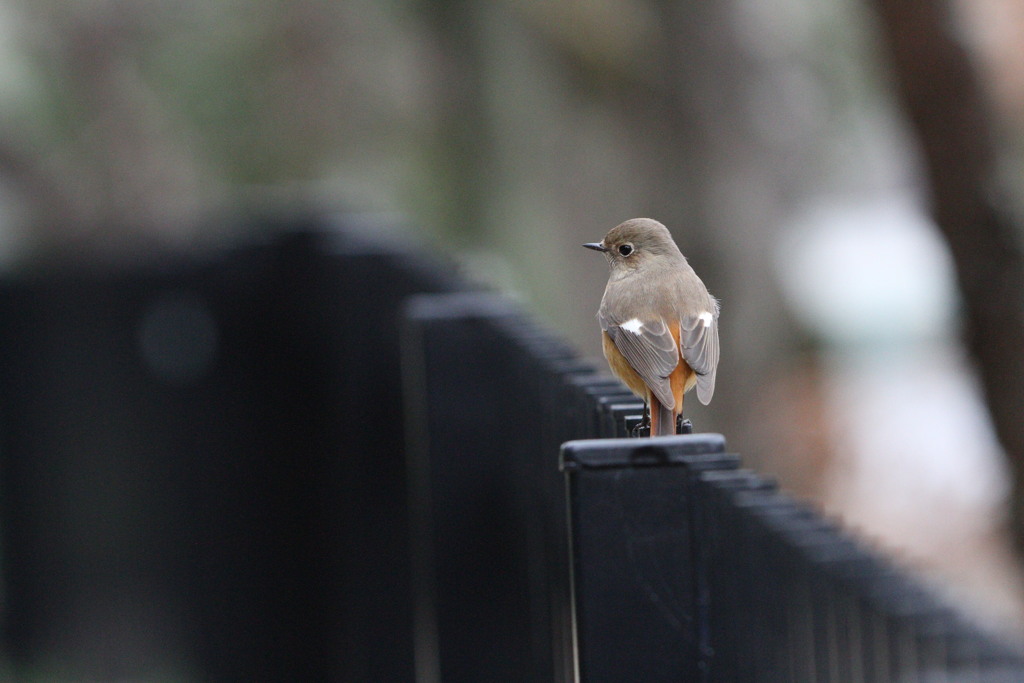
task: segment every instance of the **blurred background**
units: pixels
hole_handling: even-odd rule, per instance
[[[401,238],[425,254],[452,257],[467,275],[511,294],[588,357],[600,357],[596,312],[607,274],[604,261],[579,247],[628,217],[649,216],[665,222],[711,292],[721,299],[722,360],[713,404],[686,403],[697,430],[724,432],[732,450],[910,565],[974,616],[1008,634],[1024,634],[1024,591],[1014,545],[1022,402],[1024,289],[1018,230],[1024,124],[1024,1],[963,0],[906,10],[893,0],[603,0],[599,2],[427,0],[174,0],[3,0],[0,11],[0,260],[12,274],[53,261],[130,262],[169,252],[195,254],[248,238],[231,215],[314,206],[404,227]]]

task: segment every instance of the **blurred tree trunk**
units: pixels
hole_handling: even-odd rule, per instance
[[[487,220],[487,205],[491,198],[492,169],[495,163],[490,118],[488,114],[484,57],[489,47],[482,42],[481,8],[470,0],[447,0],[443,2],[416,2],[425,25],[431,32],[439,52],[438,76],[435,83],[439,102],[438,128],[429,163],[445,181],[434,184],[433,220],[450,238],[467,247],[483,231]]]
[[[947,2],[907,2],[900,0],[873,0],[889,50],[898,93],[920,145],[926,177],[930,185],[932,213],[952,252],[962,296],[968,346],[976,361],[996,432],[1007,454],[1013,475],[1011,526],[1019,550],[1024,548],[1024,256],[1020,244],[1019,228],[1012,219],[1008,205],[1000,203],[997,184],[998,162],[991,111],[968,53],[954,32],[952,9]],[[957,415],[936,415],[937,420],[957,420]]]

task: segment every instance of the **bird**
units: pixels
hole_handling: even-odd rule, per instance
[[[645,422],[649,423],[651,436],[675,435],[682,412],[684,394],[695,386],[700,403],[707,405],[713,396],[719,359],[719,302],[709,292],[679,249],[665,225],[651,218],[633,218],[613,227],[600,242],[582,244],[587,248],[602,252],[609,263],[610,273],[597,315],[602,333],[602,348],[612,373],[645,403]]]

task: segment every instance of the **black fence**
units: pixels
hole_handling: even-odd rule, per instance
[[[447,269],[349,226],[311,220],[264,226],[265,242],[198,259],[154,259],[146,265],[43,267],[0,280],[0,529],[3,535],[3,645],[14,679],[109,680],[127,678],[238,681],[592,681],[1024,681],[1024,665],[1016,652],[972,627],[887,563],[738,463],[718,434],[626,440],[643,408],[631,395],[497,295],[473,291]]]

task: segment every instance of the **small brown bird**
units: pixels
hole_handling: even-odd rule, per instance
[[[696,385],[698,398],[705,406],[712,398],[719,359],[718,319],[719,306],[679,250],[667,228],[659,222],[648,218],[636,218],[624,222],[609,231],[601,242],[583,244],[588,248],[603,252],[609,262],[611,271],[597,317],[603,332],[603,350],[612,372],[649,406],[651,436],[676,433],[676,422],[682,412],[684,393]]]

